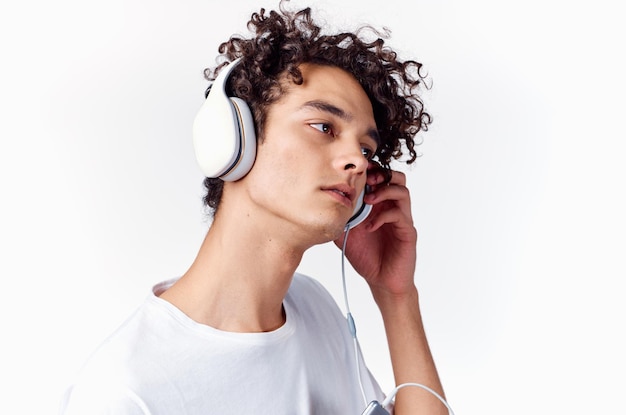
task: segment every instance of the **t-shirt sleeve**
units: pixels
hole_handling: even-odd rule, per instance
[[[70,387],[65,394],[60,406],[59,415],[152,415],[146,404],[132,391],[126,388],[118,388],[105,387],[99,388],[81,386]]]

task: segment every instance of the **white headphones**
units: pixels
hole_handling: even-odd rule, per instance
[[[249,107],[242,99],[235,97],[229,97],[226,93],[226,85],[229,75],[242,59],[237,58],[221,71],[215,80],[206,99],[196,116],[193,125],[193,141],[195,154],[199,165],[203,173],[209,178],[220,178],[225,181],[234,181],[238,180],[247,174],[253,166],[256,155],[256,138],[253,117]],[[371,211],[371,205],[363,203],[364,191],[359,195],[357,207],[348,223],[349,228],[353,228],[364,220]]]

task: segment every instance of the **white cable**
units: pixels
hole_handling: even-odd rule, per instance
[[[417,383],[403,383],[405,384],[398,385],[381,404],[383,407],[387,407],[395,397],[395,396],[399,390],[405,387],[412,386],[421,388],[429,392],[435,396],[448,410],[450,415],[455,415],[452,409],[445,399],[434,390],[424,385]]]
[[[364,404],[367,405],[368,401],[366,396],[361,378],[361,374],[359,358],[358,358],[360,354],[358,346],[358,342],[356,338],[353,338],[353,342],[355,351],[355,360],[357,376],[358,377],[361,394],[364,401]]]
[[[341,253],[341,267],[344,301],[346,309],[346,316],[350,333],[352,335],[355,353],[355,361],[357,377],[362,397],[364,401],[365,405],[367,405],[368,401],[365,393],[361,375],[359,356],[360,356],[360,351],[356,334],[356,327],[352,316],[350,310],[347,292],[345,270],[345,252],[349,230],[350,229],[348,225],[346,225],[345,230]]]
[[[341,269],[343,289],[344,301],[346,309],[346,314],[351,315],[350,311],[348,298],[347,293],[346,281],[345,270],[345,252],[348,236],[348,234],[350,229],[348,225],[346,225],[345,230],[341,253]],[[352,333],[352,327],[351,330]],[[354,332],[353,335],[354,337]]]
[[[356,327],[350,310],[347,292],[345,269],[345,252],[349,230],[348,224],[345,229],[345,230],[341,253],[341,270],[344,300],[346,311],[346,316],[350,332],[353,338],[353,342],[355,350],[355,360],[357,376],[361,392],[365,405],[368,406],[368,401],[365,394],[361,376],[359,356],[360,356],[360,351],[356,334]],[[429,392],[439,399],[448,410],[450,415],[455,415],[452,409],[445,399],[432,389],[424,385],[417,383],[405,383],[395,387],[393,391],[386,397],[381,406],[385,409],[394,400],[395,396],[399,390],[405,387],[412,386],[421,388]]]

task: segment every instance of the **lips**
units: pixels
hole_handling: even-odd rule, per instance
[[[322,190],[343,204],[349,207],[352,207],[356,192],[352,187],[343,184],[339,184],[322,188]]]

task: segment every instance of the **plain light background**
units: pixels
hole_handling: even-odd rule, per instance
[[[423,62],[433,86],[424,96],[435,122],[419,148],[422,156],[408,172],[415,222],[420,235],[417,279],[428,336],[450,402],[458,414],[619,413],[626,384],[623,285],[626,222],[624,96],[626,90],[623,42],[626,35],[618,8],[608,1],[325,1],[313,2],[319,18],[349,30],[364,22],[391,29],[390,44],[404,57]],[[206,85],[201,70],[214,64],[218,44],[234,33],[246,34],[245,21],[262,6],[276,9],[277,1],[58,1],[5,2],[0,8],[0,39],[3,59],[0,68],[0,276],[3,282],[0,303],[0,413],[55,414],[62,393],[89,354],[144,299],[153,283],[182,274],[194,257],[207,227],[201,206],[202,180],[191,149],[191,124]],[[394,386],[378,312],[360,278],[349,271],[349,295],[365,357],[386,392]],[[339,250],[328,245],[313,249],[304,259],[300,270],[320,279],[341,304]],[[308,3],[292,1],[293,9]]]

